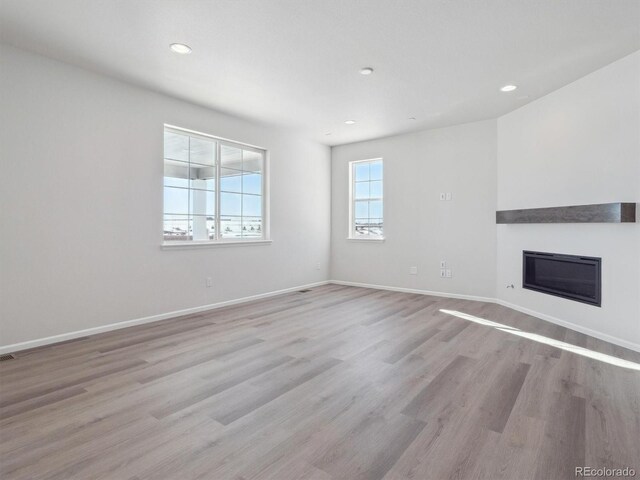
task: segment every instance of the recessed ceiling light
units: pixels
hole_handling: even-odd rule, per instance
[[[356,123],[354,120],[348,120],[344,122],[344,123],[348,125],[352,125]]]
[[[516,90],[518,87],[515,85],[506,85],[502,87],[501,86],[500,91],[505,92],[510,92]]]
[[[191,53],[192,50],[188,45],[179,43],[174,43],[170,45],[171,50],[176,53],[183,54],[187,54]]]
[[[374,72],[373,68],[369,67],[365,67],[360,70],[360,74],[365,75],[370,75]]]

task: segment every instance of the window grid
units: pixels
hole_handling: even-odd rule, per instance
[[[350,162],[350,195],[351,199],[350,214],[350,238],[359,238],[378,239],[383,238],[383,165],[382,158]]]
[[[262,216],[248,213],[244,203],[251,198],[258,199],[260,206],[260,211],[264,211],[263,198],[263,189],[261,184],[259,188],[260,193],[251,193],[245,191],[246,176],[262,175],[260,169],[245,169],[245,157],[247,151],[240,149],[240,157],[241,161],[240,168],[233,168],[226,166],[222,166],[222,161],[220,162],[221,168],[231,173],[226,177],[232,176],[239,177],[239,188],[235,189],[225,189],[220,186],[221,198],[223,193],[231,195],[239,195],[240,205],[239,215],[233,214],[220,215],[221,221],[225,217],[229,218],[229,223],[225,227],[220,229],[220,234],[222,238],[243,238],[263,238],[264,234]],[[237,228],[237,233],[234,233],[234,228]],[[221,172],[220,179],[224,178]]]
[[[264,199],[265,189],[266,151],[257,148],[208,136],[200,139],[199,135],[183,130],[165,127],[165,133],[187,137],[186,151],[188,152],[186,160],[167,155],[166,138],[164,159],[165,165],[164,187],[165,191],[164,220],[164,241],[184,241],[209,242],[250,239],[266,239],[265,204]],[[224,215],[224,217],[235,219],[238,229],[235,233],[228,224],[223,229],[222,200],[222,193],[230,193],[240,195],[240,206],[239,215]],[[213,145],[213,157],[212,162],[192,161],[192,138],[199,139],[200,143],[205,142]],[[167,189],[174,191],[184,190],[187,194],[186,214],[182,211],[167,211]],[[228,192],[222,189],[222,169],[235,173],[240,177],[240,191]],[[193,179],[193,172],[196,167],[200,169],[205,168],[212,168],[213,178],[209,177],[204,180],[213,180],[213,189],[194,186],[194,182],[201,179]],[[222,165],[222,147],[239,150],[240,154],[240,169]],[[181,186],[175,177],[167,176],[167,163],[180,165],[185,164],[187,169],[186,186]],[[194,207],[195,192],[212,193],[213,213],[209,213],[209,198],[204,203],[204,213]],[[257,193],[244,192],[245,175],[258,176]],[[258,199],[259,208],[254,210],[252,215],[245,215],[245,196],[250,196]],[[195,219],[202,216],[206,219],[204,225],[206,238],[196,238]],[[244,158],[250,151],[253,155],[254,167],[248,170],[244,170]],[[180,227],[167,229],[171,223],[177,223]],[[258,162],[255,166],[256,156]]]

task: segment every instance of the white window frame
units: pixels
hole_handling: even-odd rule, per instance
[[[374,242],[383,242],[385,239],[385,234],[377,236],[359,236],[356,234],[355,215],[356,198],[355,197],[355,169],[357,164],[378,161],[382,162],[382,171],[383,197],[370,197],[366,200],[377,200],[381,201],[383,210],[382,214],[383,222],[383,232],[387,232],[384,226],[385,222],[384,207],[384,185],[385,181],[384,168],[384,161],[382,157],[381,157],[350,161],[348,165],[349,167],[349,223],[348,230],[349,234],[347,240],[353,241]]]
[[[216,158],[215,221],[215,240],[182,240],[170,241],[164,240],[164,199],[162,211],[162,248],[185,248],[206,246],[245,245],[256,245],[273,243],[270,237],[269,206],[269,151],[265,148],[228,139],[164,123],[163,130],[163,140],[165,131],[216,142]],[[262,238],[221,238],[220,233],[220,200],[221,196],[220,185],[221,161],[221,150],[222,146],[234,147],[263,154],[261,193],[262,199],[261,211],[262,217]],[[163,141],[163,165],[164,163],[164,139]],[[162,186],[164,190],[164,174],[163,172]]]

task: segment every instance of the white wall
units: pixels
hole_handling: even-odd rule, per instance
[[[0,245],[0,345],[13,344],[99,326],[229,300],[328,279],[330,203],[330,148],[297,138],[295,134],[250,123],[3,45],[0,72],[0,224],[3,230]],[[222,247],[182,250],[162,250],[162,158],[164,122],[268,148],[271,160],[271,245]],[[205,277],[213,276],[214,288],[205,288]]]
[[[614,202],[640,202],[640,52],[639,51],[498,119],[498,209],[509,209]],[[504,301],[571,324],[575,328],[636,349],[640,349],[640,224],[540,224],[534,225],[498,225],[498,297]],[[527,290],[521,288],[521,256],[524,249],[602,257],[602,308],[587,305]],[[517,286],[514,290],[504,288],[511,283]]]
[[[0,49],[0,226],[0,346],[7,345],[307,284],[328,279],[462,295],[493,298],[633,348],[640,348],[640,225],[495,225],[494,210],[544,206],[640,200],[640,53],[636,53],[498,119],[335,147],[329,160],[329,148],[296,137],[295,133],[254,124],[2,45]],[[271,245],[162,250],[162,127],[164,122],[266,147],[271,155]],[[603,302],[602,309],[521,289],[521,251],[525,249],[603,256]],[[383,156],[385,163],[385,243],[348,242],[348,161]],[[454,274],[452,279],[439,278],[439,260],[447,260]],[[439,192],[453,192],[452,202],[439,202]],[[214,277],[214,288],[205,288],[205,277]],[[418,275],[407,274],[410,266],[418,266]]]
[[[485,121],[340,146],[332,148],[332,248],[331,273],[334,280],[483,297],[495,298],[496,239],[495,216],[496,194],[496,120]],[[348,241],[348,161],[377,157],[384,158],[384,214],[385,242]],[[453,278],[443,279],[439,277],[439,260],[446,260],[453,271]],[[452,201],[439,201],[439,192],[452,192]],[[418,266],[418,275],[408,275],[410,266]]]

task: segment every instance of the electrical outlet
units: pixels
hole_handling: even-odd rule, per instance
[[[413,267],[409,267],[409,274],[412,275],[417,275],[418,271],[416,266],[411,266]]]
[[[441,260],[440,263],[440,267],[441,269],[445,269],[446,267],[446,262],[445,260]]]
[[[446,278],[451,278],[452,276],[452,270],[450,269],[446,269]]]
[[[445,201],[446,199],[446,193],[440,193],[440,196],[439,197],[440,201]]]
[[[446,277],[446,273],[445,269],[441,269],[440,272],[440,276],[441,278],[445,278]]]
[[[206,287],[208,288],[213,286],[212,277],[207,277],[206,280]]]
[[[452,194],[451,192],[447,192],[446,195],[446,201],[451,201],[452,199]]]
[[[316,262],[315,268],[316,270],[320,270],[321,268],[321,266],[319,262],[317,264]]]

